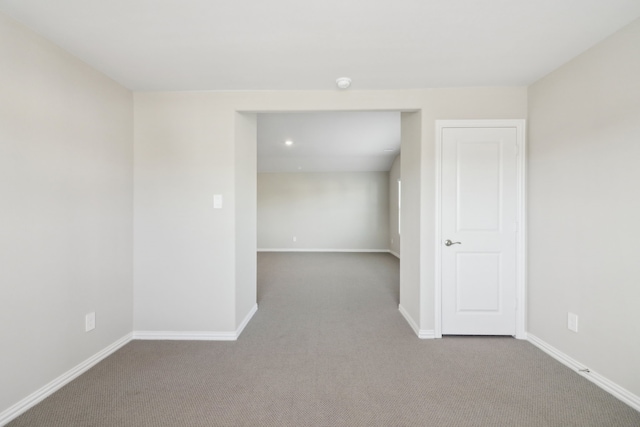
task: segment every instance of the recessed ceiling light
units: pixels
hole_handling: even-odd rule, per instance
[[[339,89],[344,89],[342,90],[349,88],[351,84],[351,79],[347,77],[341,77],[336,80],[336,83]]]
[[[285,143],[285,145],[289,146],[293,145],[293,141],[291,140],[286,140]]]

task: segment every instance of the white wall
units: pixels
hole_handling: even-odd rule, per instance
[[[234,198],[237,176],[242,165],[236,159],[237,112],[364,110],[389,110],[415,109],[420,107],[421,91],[387,92],[360,92],[346,97],[337,91],[315,92],[231,92],[135,93],[135,108],[134,227],[135,233],[134,264],[135,295],[134,300],[134,329],[138,331],[175,331],[234,332],[239,318],[243,317],[236,306],[236,273],[246,268],[255,268],[255,259],[238,258],[234,250],[236,241],[235,224],[238,207]],[[212,209],[212,194],[222,194],[225,198],[225,207],[219,210]]]
[[[127,335],[132,329],[132,163],[133,118],[132,93],[6,16],[0,14],[0,261],[0,406],[0,413],[106,347]],[[84,332],[85,313],[96,311],[96,330]]]
[[[640,19],[581,55],[531,86],[529,92],[529,332],[640,397],[640,309],[640,267],[638,245],[640,238],[640,200],[638,196],[640,147]],[[567,329],[567,311],[579,315],[579,330],[577,334]]]
[[[389,222],[388,172],[332,172],[330,173],[258,173],[258,247],[262,249],[284,249],[363,250],[388,250]]]
[[[511,88],[484,88],[384,91],[189,92],[135,93],[135,189],[134,226],[135,234],[134,263],[135,290],[134,329],[157,331],[234,331],[242,314],[236,312],[235,275],[238,268],[255,268],[255,259],[236,259],[235,250],[235,219],[238,212],[233,198],[239,165],[235,157],[237,112],[356,111],[378,110],[421,111],[405,115],[407,135],[403,136],[402,188],[409,193],[404,229],[413,239],[402,239],[403,262],[401,284],[406,294],[413,296],[411,314],[420,329],[433,329],[434,185],[434,123],[435,119],[526,118],[526,88]],[[212,210],[212,194],[223,194],[228,202],[222,210]],[[414,258],[405,259],[405,243],[410,245]]]
[[[398,183],[401,179],[401,153],[395,158],[389,173],[389,237],[389,249],[397,256],[401,254],[400,243],[401,236],[399,233],[398,223],[399,209],[399,198]]]
[[[139,331],[191,331],[230,332],[236,329],[235,304],[235,181],[234,164],[235,110],[217,102],[216,94],[192,92],[188,93],[135,93],[134,239],[134,330]],[[223,195],[223,209],[213,209],[213,194]]]

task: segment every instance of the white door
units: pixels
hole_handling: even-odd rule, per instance
[[[457,335],[516,335],[516,276],[517,178],[517,128],[479,128],[443,128],[442,132],[441,265],[442,295],[442,334]]]

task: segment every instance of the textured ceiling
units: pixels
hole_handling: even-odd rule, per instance
[[[353,79],[352,89],[396,89],[441,87],[525,85],[533,82],[640,16],[640,1],[636,0],[330,0],[307,1],[293,0],[179,0],[0,0],[0,9],[132,90],[315,90],[334,89],[336,77],[347,76]]]

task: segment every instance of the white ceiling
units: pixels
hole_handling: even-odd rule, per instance
[[[257,143],[258,161],[258,172],[326,172],[389,171],[393,161],[400,151],[400,112],[323,112],[321,113],[279,113],[259,114]],[[291,140],[294,144],[290,146],[285,145],[285,140]]]
[[[640,0],[318,0],[314,1],[278,0],[0,0],[0,9],[132,90],[255,90],[334,89],[336,77],[347,76],[353,79],[352,89],[394,89],[440,87],[528,85],[625,25],[640,16]]]

